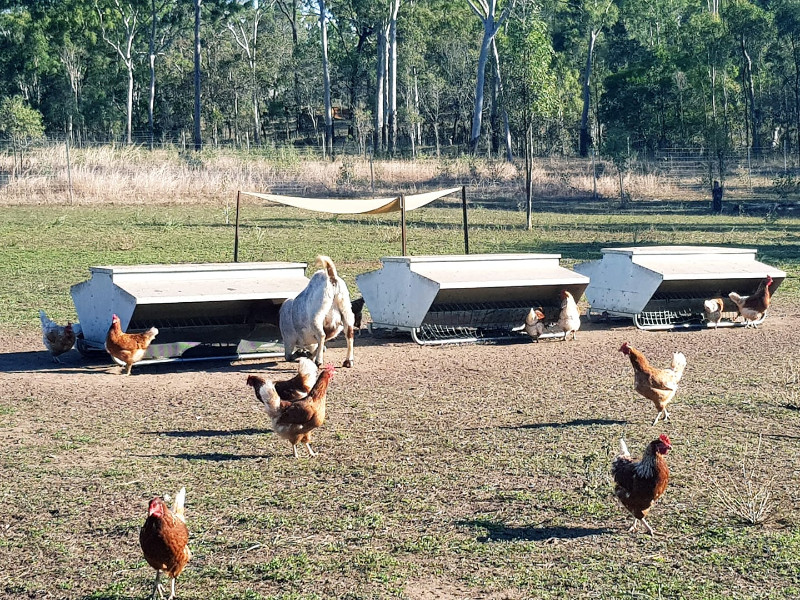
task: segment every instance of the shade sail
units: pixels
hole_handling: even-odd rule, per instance
[[[400,211],[400,196],[388,198],[350,199],[336,198],[309,198],[260,193],[244,191],[241,193],[290,206],[307,210],[340,214],[381,214]],[[421,207],[442,197],[460,190],[460,187],[405,196],[405,211],[412,210]]]

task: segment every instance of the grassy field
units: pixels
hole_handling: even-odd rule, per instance
[[[89,278],[89,266],[153,263],[225,262],[233,260],[235,203],[205,203],[197,205],[133,206],[4,206],[0,230],[0,304],[0,327],[36,326],[38,308],[42,307],[57,320],[76,319],[68,287]],[[796,277],[800,263],[800,217],[705,215],[703,203],[641,202],[624,211],[612,209],[605,203],[568,202],[537,205],[532,231],[525,230],[523,212],[493,208],[472,208],[469,212],[469,240],[471,253],[541,252],[562,254],[564,264],[599,258],[601,247],[640,244],[710,244],[757,248],[759,259],[785,270],[791,275],[780,292],[794,297],[798,292]],[[397,216],[333,216],[243,199],[241,208],[240,261],[288,260],[312,263],[315,254],[329,253],[349,283],[354,284],[355,275],[379,267],[379,257],[400,254],[400,230]],[[408,248],[411,255],[463,253],[462,213],[457,203],[445,203],[440,207],[419,209],[408,214]]]
[[[275,437],[244,380],[251,371],[286,378],[293,368],[282,361],[140,367],[126,379],[106,362],[84,361],[74,351],[56,368],[40,349],[37,310],[44,307],[57,320],[76,319],[68,288],[88,278],[90,265],[231,261],[235,218],[231,201],[190,204],[3,205],[0,226],[0,338],[8,349],[0,355],[0,472],[4,509],[0,522],[0,597],[101,600],[145,598],[154,574],[141,557],[137,537],[149,497],[186,487],[193,560],[178,582],[178,597],[219,600],[526,599],[530,598],[727,599],[800,597],[800,464],[797,457],[800,422],[800,288],[800,218],[768,214],[707,216],[704,203],[641,201],[622,211],[608,204],[567,200],[537,204],[532,231],[525,231],[522,211],[475,207],[470,210],[470,252],[552,252],[562,254],[564,265],[599,257],[603,246],[642,244],[715,244],[756,248],[760,259],[790,274],[776,296],[776,312],[759,329],[657,334],[586,322],[576,342],[420,348],[406,339],[357,338],[355,369],[339,371],[330,392],[328,423],[314,436],[318,459],[293,459],[288,445]],[[379,266],[379,257],[401,253],[397,216],[339,218],[246,200],[241,211],[240,260],[312,261],[318,252],[331,255],[352,287],[356,275]],[[611,497],[607,472],[621,434],[636,454],[662,430],[673,439],[671,486],[649,520],[660,536],[628,535],[629,519]],[[615,350],[626,339],[663,365],[673,351],[684,350],[690,362],[669,424],[652,428],[653,408],[632,392],[630,363]],[[452,203],[409,213],[408,246],[411,254],[463,252],[460,205]],[[756,502],[768,492],[764,522],[753,526],[729,504]],[[340,363],[343,344],[336,342],[326,356]]]

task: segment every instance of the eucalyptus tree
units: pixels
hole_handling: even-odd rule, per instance
[[[800,164],[800,0],[781,0],[776,7],[776,22],[779,38],[778,47],[781,51],[786,65],[785,80],[791,91],[793,103],[792,109],[787,116],[787,139],[791,140],[790,131],[793,123],[796,138],[794,146],[797,163]]]
[[[148,143],[152,150],[154,139],[154,113],[156,93],[156,59],[161,54],[174,42],[175,38],[187,31],[189,19],[187,8],[183,3],[176,3],[172,0],[150,0],[150,13],[148,58],[150,79],[149,83],[148,106]]]
[[[506,33],[499,38],[500,46],[506,56],[506,93],[507,103],[514,125],[514,130],[521,141],[525,158],[525,179],[527,227],[532,227],[532,172],[534,152],[534,137],[540,135],[545,123],[556,114],[558,102],[556,75],[553,70],[554,53],[549,31],[536,5],[529,0],[524,2],[510,19]]]
[[[737,47],[736,51],[741,61],[741,82],[746,108],[745,130],[747,143],[755,154],[761,153],[762,141],[761,137],[762,113],[759,97],[756,93],[756,82],[766,51],[775,38],[773,15],[761,7],[746,0],[733,0],[724,6],[722,13]]]
[[[618,17],[618,8],[615,3],[616,0],[570,0],[570,6],[574,11],[587,37],[586,46],[586,56],[582,79],[582,109],[580,122],[579,145],[579,154],[583,157],[587,156],[589,147],[592,142],[589,126],[589,114],[591,99],[591,91],[592,71],[596,45],[599,36],[602,32],[615,23]]]
[[[322,66],[323,90],[324,120],[325,124],[324,147],[324,154],[333,158],[334,131],[332,110],[330,69],[328,51],[328,40],[327,27],[328,15],[326,5],[326,0],[318,0],[319,16],[320,38]]]
[[[285,17],[290,27],[292,42],[292,65],[294,112],[296,121],[299,125],[300,117],[300,107],[301,105],[299,92],[300,88],[299,73],[297,65],[298,46],[299,42],[298,28],[298,8],[299,0],[276,0],[276,6],[281,14]],[[286,113],[288,116],[289,111],[287,106]]]
[[[481,132],[484,97],[485,75],[486,66],[492,46],[493,40],[509,15],[514,4],[515,0],[506,0],[506,4],[498,16],[498,0],[467,0],[468,4],[474,13],[481,21],[483,25],[483,34],[478,59],[475,92],[475,98],[469,146],[472,153],[476,152]]]
[[[49,21],[48,15],[35,5],[28,3],[20,3],[0,12],[0,40],[2,47],[0,54],[0,72],[2,76],[0,86],[0,93],[8,97],[19,95],[35,110],[43,103],[46,92],[47,75],[55,68],[56,62],[49,46],[47,25]]]
[[[127,90],[125,134],[127,143],[132,144],[132,129],[135,63],[134,43],[143,23],[143,16],[146,12],[146,7],[143,0],[95,0],[94,5],[99,18],[102,39],[114,50],[125,67],[127,74]]]
[[[255,0],[250,0],[244,3],[248,9],[241,12],[227,23],[227,27],[241,50],[249,66],[252,106],[253,139],[256,144],[260,144],[261,121],[259,111],[259,100],[260,92],[257,79],[258,55],[260,49],[259,44],[260,37],[259,32],[261,21],[265,12],[265,3]]]

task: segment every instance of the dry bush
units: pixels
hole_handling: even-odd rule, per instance
[[[741,468],[738,476],[726,475],[725,480],[721,481],[715,478],[711,478],[714,499],[729,515],[749,524],[762,524],[776,517],[777,503],[773,492],[776,476],[768,474],[760,457],[763,436],[759,435],[757,446],[750,456],[746,446],[742,457]]]
[[[228,201],[239,190],[244,190],[314,196],[333,195],[362,195],[370,189],[373,179],[376,194],[412,193],[435,187],[467,184],[476,198],[488,201],[520,201],[524,196],[524,172],[520,164],[471,156],[370,161],[362,157],[340,156],[333,161],[303,155],[295,149],[265,149],[263,153],[208,149],[200,153],[184,152],[168,147],[149,150],[142,146],[106,145],[71,150],[72,201],[77,204],[108,203],[188,203]],[[51,145],[29,151],[25,157],[22,171],[0,190],[0,202],[19,204],[65,203],[70,201],[65,146]],[[553,159],[536,160],[532,173],[534,195],[539,198],[589,197],[594,187],[590,163],[580,159]],[[668,188],[656,176],[631,173],[626,178],[626,191],[635,198],[663,195]],[[619,193],[615,169],[599,165],[597,187],[598,196],[614,200]],[[0,170],[11,171],[13,158],[7,153],[0,155]]]

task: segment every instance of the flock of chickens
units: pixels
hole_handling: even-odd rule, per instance
[[[275,434],[289,442],[296,458],[298,444],[304,444],[312,457],[317,455],[311,447],[311,432],[325,423],[327,389],[336,369],[331,364],[321,368],[308,358],[300,357],[296,376],[286,380],[274,382],[255,375],[249,375],[245,383],[254,389],[257,399],[264,404]],[[629,531],[636,531],[640,521],[650,534],[655,534],[646,517],[653,505],[664,493],[668,485],[670,472],[665,457],[672,447],[668,435],[662,434],[648,444],[639,460],[632,459],[624,439],[620,439],[620,453],[612,460],[611,473],[614,483],[614,494],[635,519]],[[170,578],[171,588],[170,600],[175,597],[175,582],[192,555],[188,546],[189,535],[184,514],[185,488],[177,493],[171,511],[160,497],[150,500],[147,518],[140,531],[140,543],[146,562],[157,571],[152,596],[163,598],[162,572]],[[675,353],[669,368],[654,368],[641,352],[626,342],[618,350],[629,358],[634,371],[634,388],[637,393],[653,402],[657,412],[653,425],[669,418],[668,406],[674,398],[687,363],[683,353]],[[154,327],[142,333],[123,333],[118,315],[113,315],[105,346],[114,361],[124,367],[124,372],[129,375],[133,364],[141,359],[158,332]],[[753,295],[743,297],[732,291],[729,295],[748,327],[762,318],[770,303],[771,277],[767,277]],[[44,344],[57,363],[58,356],[71,349],[75,342],[75,332],[71,323],[61,326],[46,317],[45,311],[40,311]],[[572,294],[563,290],[561,307],[557,322],[549,325],[563,331],[565,341],[571,333],[573,340],[580,326],[580,313]],[[540,307],[531,309],[522,328],[534,341],[546,330],[544,311]],[[724,307],[721,298],[705,301],[706,319],[718,325]]]

